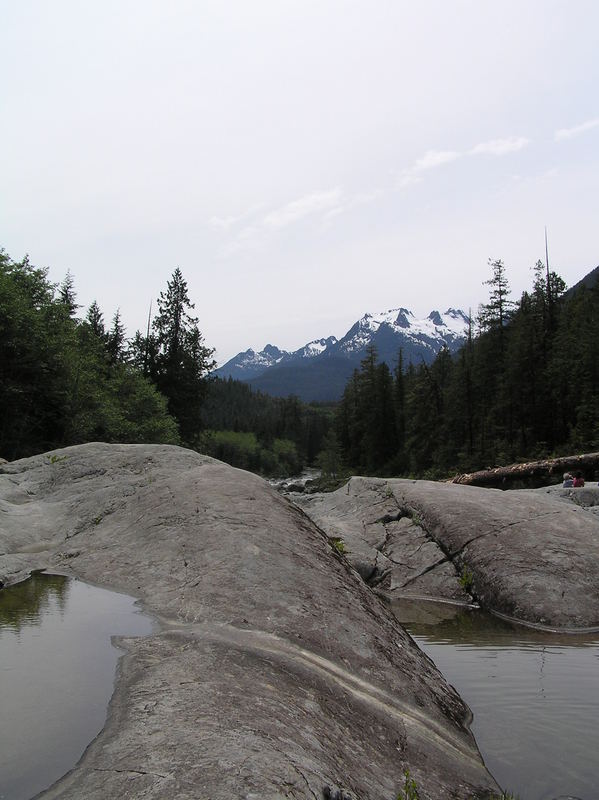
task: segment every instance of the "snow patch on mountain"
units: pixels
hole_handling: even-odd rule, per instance
[[[382,329],[387,328],[390,333],[395,333],[408,340],[417,341],[422,344],[438,349],[439,340],[447,343],[464,338],[468,322],[467,316],[461,311],[451,308],[441,314],[434,309],[425,319],[417,319],[410,310],[403,308],[395,308],[375,314],[366,313],[350,330],[340,342],[340,349],[347,353],[363,350]]]
[[[337,343],[338,339],[334,336],[331,336],[325,339],[323,338],[310,342],[292,354],[294,356],[299,356],[305,358],[312,358],[321,354],[328,348]]]
[[[338,357],[356,362],[364,350],[371,345],[376,346],[380,358],[390,361],[396,358],[401,347],[407,362],[413,358],[416,363],[423,359],[430,361],[444,344],[454,351],[465,340],[469,321],[464,312],[451,308],[442,313],[434,309],[425,319],[417,319],[409,309],[401,307],[374,314],[365,313],[339,341],[335,336],[313,340],[297,350],[291,352],[282,350],[269,343],[259,352],[249,349],[237,355],[216,371],[214,375],[244,380],[255,378],[275,366],[292,366],[308,362],[320,362],[321,358]]]

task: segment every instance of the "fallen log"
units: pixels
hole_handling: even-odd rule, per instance
[[[586,480],[590,480],[599,469],[599,452],[587,454],[574,455],[551,459],[515,464],[457,475],[450,481],[453,483],[483,487],[508,489],[519,483],[528,487],[539,486],[549,483],[555,483],[561,481],[564,472],[581,472]]]

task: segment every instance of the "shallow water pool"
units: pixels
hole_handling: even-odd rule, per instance
[[[599,635],[565,635],[545,633],[508,623],[480,610],[457,610],[454,606],[415,601],[400,601],[393,604],[393,610],[419,646],[433,661],[470,707],[474,716],[471,728],[488,769],[502,787],[525,800],[548,800],[562,796],[593,800],[599,799]]]
[[[146,635],[154,629],[152,620],[138,611],[131,597],[102,589],[62,576],[38,574],[24,582],[0,591],[0,800],[26,800],[50,785],[75,765],[88,745],[103,727],[114,685],[117,661],[122,652],[111,644],[112,635]]]

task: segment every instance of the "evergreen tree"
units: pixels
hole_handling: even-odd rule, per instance
[[[120,309],[117,309],[113,317],[111,328],[106,337],[106,348],[111,363],[113,364],[124,361],[125,348],[126,346],[125,333],[125,329],[120,317]]]
[[[196,440],[201,428],[200,411],[205,392],[205,376],[216,365],[212,357],[214,350],[206,347],[198,327],[198,319],[190,314],[195,305],[189,300],[187,285],[180,269],[176,268],[165,292],[161,292],[158,301],[158,312],[153,321],[156,351],[150,354],[149,374],[161,392],[167,398],[169,411],[177,420],[183,440],[190,445]]]
[[[105,335],[105,330],[103,318],[103,315],[95,299],[90,306],[86,315],[86,320],[94,334],[100,339],[104,339]]]
[[[397,443],[396,464],[396,469],[401,472],[407,467],[406,451],[406,396],[403,360],[403,352],[401,348],[398,355],[398,360],[395,371],[394,395],[395,401],[395,426]]]
[[[393,380],[389,367],[385,362],[381,362],[376,368],[375,383],[375,394],[373,398],[373,403],[375,408],[374,421],[374,453],[369,460],[369,468],[374,468],[377,472],[385,471],[386,467],[397,457],[398,445],[396,409]]]
[[[75,318],[77,310],[80,306],[76,303],[76,294],[74,286],[74,279],[69,269],[59,288],[59,301],[65,308],[70,317]]]
[[[497,331],[502,338],[507,323],[515,306],[514,302],[509,299],[510,289],[506,274],[506,268],[502,260],[488,260],[492,271],[492,277],[482,283],[491,287],[490,290],[488,303],[480,306],[478,320],[481,331]]]
[[[123,364],[111,365],[106,353],[101,310],[93,303],[84,322],[73,317],[75,305],[72,279],[56,295],[56,287],[47,280],[47,271],[33,268],[26,257],[22,262],[13,262],[0,250],[0,452],[6,458],[13,459],[59,447],[91,440],[116,441],[159,441],[176,443],[178,439],[175,422],[168,415],[164,399],[138,371]]]
[[[318,456],[317,463],[321,470],[323,478],[328,479],[330,478],[335,479],[340,474],[342,467],[341,452],[335,431],[332,427],[325,436],[322,442],[322,450]]]

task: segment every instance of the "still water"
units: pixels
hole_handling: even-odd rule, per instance
[[[459,611],[447,605],[401,601],[393,604],[393,610],[419,646],[433,661],[470,707],[474,716],[471,728],[488,769],[502,787],[525,800],[547,800],[563,796],[592,800],[599,798],[599,634],[578,636],[543,633],[505,622],[479,610]]]
[[[26,800],[50,785],[75,765],[88,745],[103,727],[114,684],[117,660],[122,653],[110,644],[112,635],[147,635],[153,630],[153,621],[137,611],[132,597],[101,589],[63,576],[39,574],[16,586],[0,591],[0,800]]]

